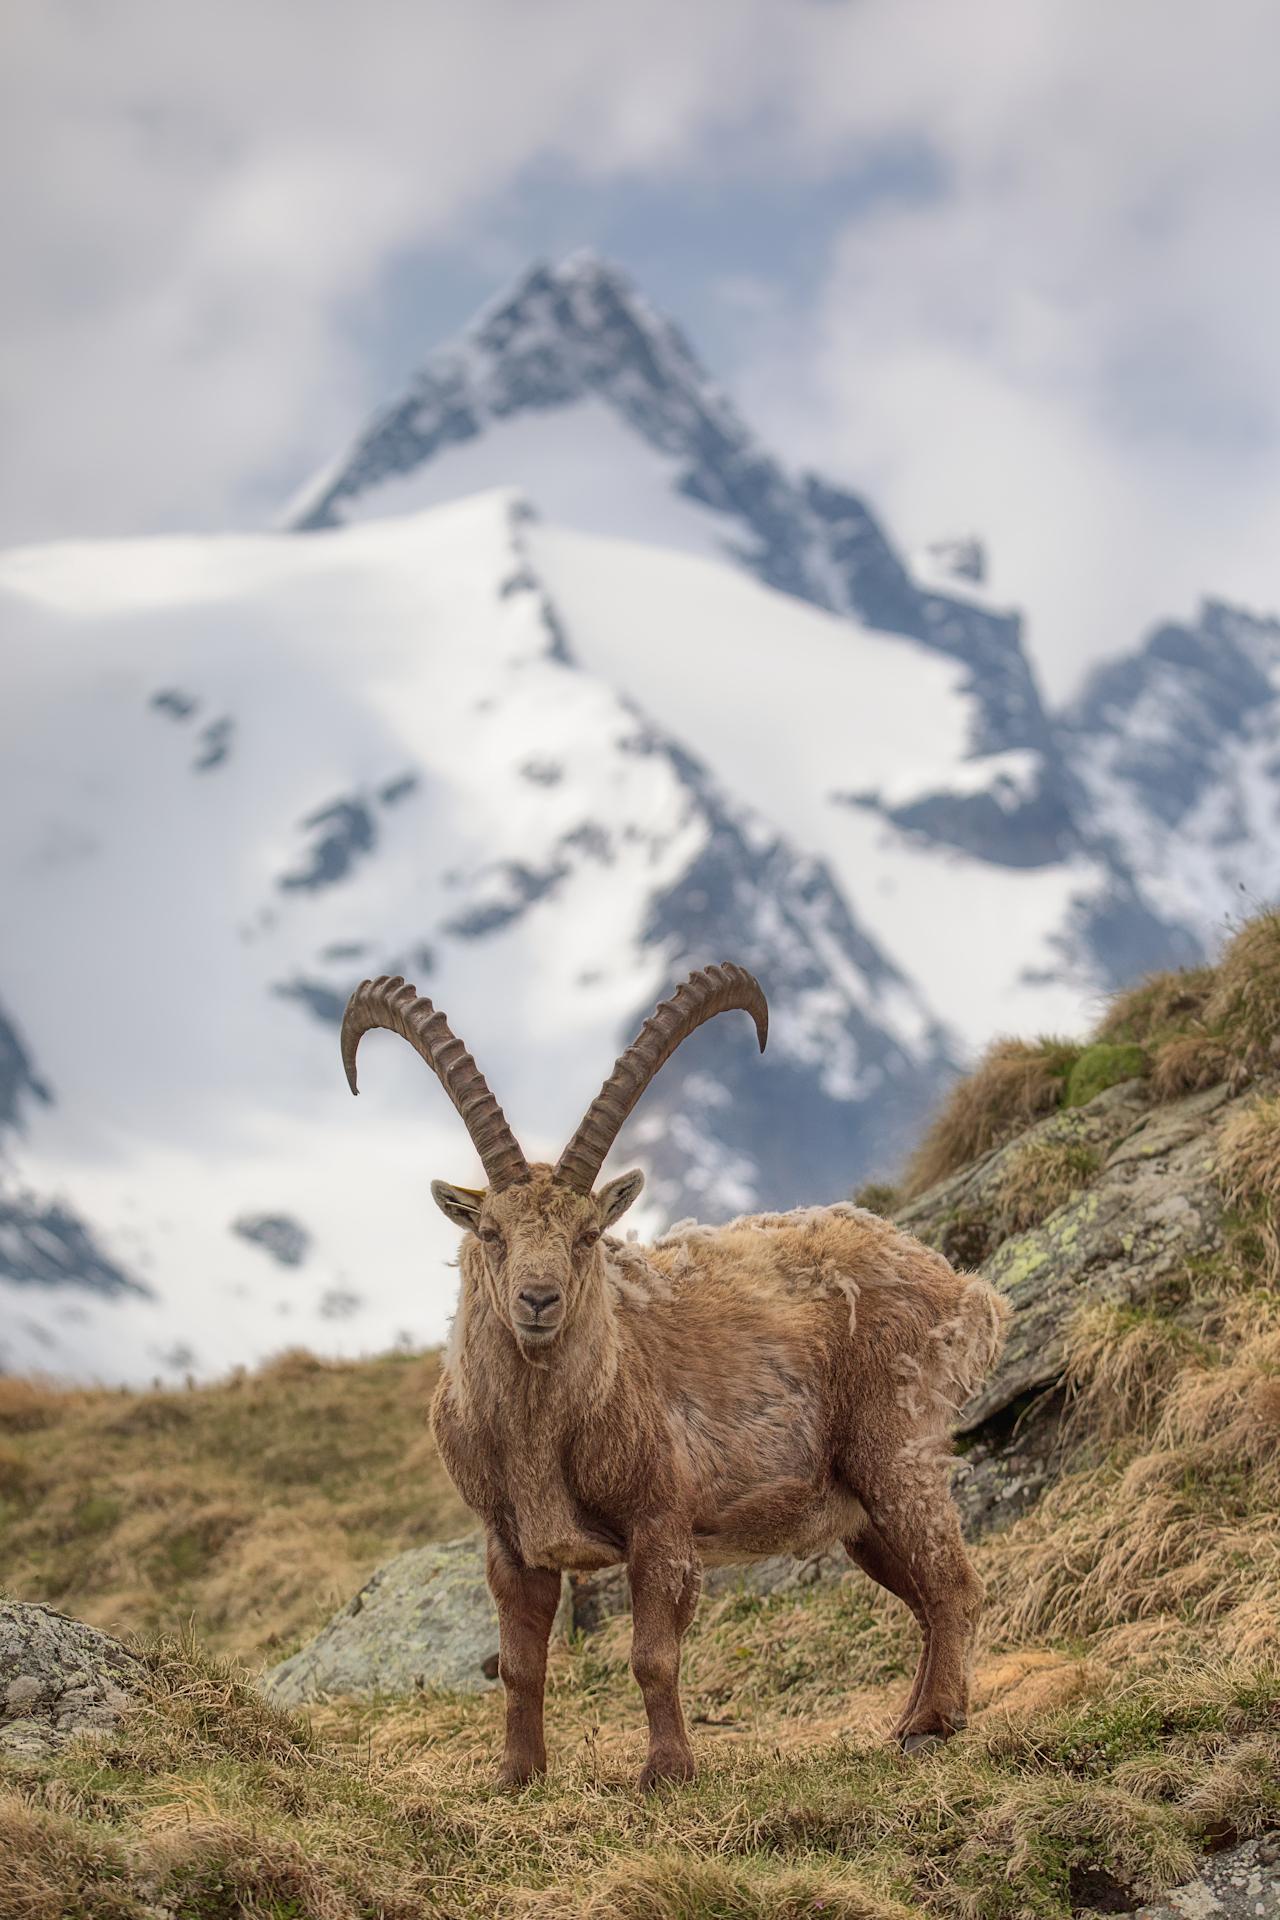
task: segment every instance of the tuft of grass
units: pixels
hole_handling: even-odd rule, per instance
[[[993,1045],[973,1073],[952,1088],[909,1163],[899,1197],[912,1199],[1057,1109],[1085,1105],[1106,1088],[1128,1078],[1146,1077],[1154,1100],[1168,1101],[1226,1082],[1235,1092],[1256,1077],[1280,1070],[1280,912],[1262,913],[1239,928],[1216,965],[1154,975],[1114,999],[1090,1039],[1080,1043],[1045,1036],[1033,1043],[1003,1038]]]
[[[1155,1056],[1151,1074],[1152,1091],[1158,1100],[1167,1101],[1205,1090],[1231,1077],[1233,1058],[1229,1045],[1222,1039],[1206,1031],[1193,1031],[1172,1035],[1163,1042]]]
[[[881,1216],[890,1217],[900,1198],[899,1189],[893,1184],[881,1181],[868,1181],[857,1189],[852,1197],[854,1204]]]
[[[1065,1375],[1072,1429],[1095,1445],[1108,1443],[1122,1435],[1149,1434],[1183,1366],[1208,1360],[1211,1351],[1199,1336],[1157,1308],[1097,1304],[1077,1312],[1068,1329]]]
[[[1155,976],[1115,1002],[1099,1029],[1099,1038],[1141,1043],[1151,1055],[1151,1087],[1158,1100],[1174,1099],[1225,1081],[1237,1088],[1280,1065],[1280,912],[1267,911],[1240,926],[1215,966]]]
[[[650,1856],[637,1856],[610,1870],[593,1883],[532,1892],[509,1903],[507,1912],[534,1920],[810,1920],[810,1916],[833,1920],[908,1920],[909,1909],[897,1901],[872,1894],[853,1875],[831,1865],[821,1868],[781,1868],[765,1858],[747,1862],[701,1859],[673,1850]]]
[[[1096,1028],[1096,1039],[1102,1042],[1138,1044],[1146,1049],[1201,1016],[1217,975],[1212,965],[1195,968],[1156,973],[1114,997]]]
[[[1224,952],[1203,1010],[1204,1028],[1223,1037],[1230,1046],[1236,1073],[1242,1080],[1280,1065],[1280,911],[1264,912],[1242,926]]]
[[[1034,1043],[1002,1038],[993,1044],[975,1072],[954,1086],[909,1163],[902,1189],[903,1197],[913,1198],[968,1163],[979,1158],[1060,1106],[1067,1079],[1080,1048],[1065,1040],[1045,1036]]]
[[[42,1380],[10,1375],[0,1375],[0,1432],[30,1432],[51,1424],[59,1417],[71,1398],[81,1398]]]
[[[1280,1095],[1258,1099],[1231,1121],[1222,1136],[1219,1152],[1219,1175],[1228,1202],[1244,1215],[1257,1236],[1267,1278],[1280,1287]]]
[[[1134,1043],[1117,1043],[1096,1041],[1084,1048],[1074,1062],[1067,1078],[1063,1101],[1067,1108],[1085,1106],[1108,1087],[1145,1075],[1149,1067],[1148,1056],[1142,1047]]]

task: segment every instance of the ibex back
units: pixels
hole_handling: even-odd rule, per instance
[[[857,1565],[909,1605],[923,1633],[923,1653],[894,1736],[909,1750],[962,1728],[981,1587],[965,1552],[948,1483],[949,1423],[997,1356],[1006,1309],[994,1291],[879,1217],[848,1204],[742,1218],[719,1228],[680,1227],[651,1246],[624,1245],[607,1233],[643,1188],[637,1171],[594,1185],[624,1118],[670,1053],[707,1018],[736,1007],[752,1014],[763,1050],[768,1012],[757,981],[729,964],[697,971],[661,1005],[617,1064],[555,1167],[527,1162],[477,1067],[435,1008],[397,978],[363,983],[348,1005],[341,1044],[353,1092],[358,1039],[374,1025],[402,1033],[435,1070],[469,1129],[490,1183],[480,1190],[433,1182],[435,1200],[462,1232],[460,1301],[431,1420],[442,1457],[463,1498],[485,1524],[508,1711],[503,1779],[517,1785],[544,1768],[543,1704],[547,1646],[564,1572],[626,1562],[632,1594],[633,1666],[649,1719],[649,1751],[640,1784],[691,1778],[694,1762],[678,1694],[679,1646],[696,1608],[701,1565],[786,1552],[808,1555],[841,1541]]]

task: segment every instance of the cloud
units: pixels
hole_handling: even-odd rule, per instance
[[[848,18],[849,64],[870,104],[866,125],[926,127],[939,159],[943,190],[926,199],[884,202],[847,225],[834,244],[822,294],[781,360],[774,339],[745,382],[776,432],[804,445],[812,460],[857,478],[911,542],[975,527],[992,538],[998,589],[1031,610],[1031,641],[1052,692],[1066,692],[1093,659],[1133,642],[1160,615],[1189,613],[1205,590],[1274,604],[1280,593],[1274,530],[1280,507],[1280,254],[1271,242],[1280,200],[1280,130],[1271,78],[1280,49],[1280,21],[1270,9],[1233,0],[1213,17],[1133,0],[1123,8],[982,0],[961,10],[906,5]],[[814,75],[819,127],[844,113]]]
[[[683,194],[760,180],[810,206],[844,167],[883,150],[933,155],[929,190],[864,199],[827,227],[813,304],[770,290],[768,260],[707,259],[704,275],[747,346],[738,384],[779,445],[862,484],[908,541],[973,527],[991,537],[999,589],[1030,607],[1036,652],[1055,690],[1162,612],[1188,609],[1202,588],[1276,601],[1280,258],[1273,243],[1280,143],[1272,96],[1280,20],[1261,0],[1225,0],[1211,15],[1145,0],[970,0],[808,0],[645,0],[370,0],[365,7],[245,0],[178,8],[151,0],[88,9],[76,0],[14,0],[6,14],[0,129],[8,191],[3,211],[0,538],[253,523],[340,444],[384,386],[355,325],[398,258],[490,245],[490,216],[537,168],[596,183],[669,183],[674,220]]]
[[[348,7],[324,0],[305,10],[274,0],[177,8],[146,0],[93,10],[67,0],[20,0],[7,16],[0,121],[9,192],[3,214],[4,276],[0,313],[8,346],[0,395],[8,443],[0,511],[5,537],[225,522],[327,452],[374,392],[353,345],[349,317],[397,251],[457,236],[471,210],[541,157],[601,173],[673,169],[720,121],[727,51],[744,24],[731,8],[684,9],[666,0],[637,13],[590,0],[474,0]],[[751,84],[731,95],[734,114],[752,111]]]

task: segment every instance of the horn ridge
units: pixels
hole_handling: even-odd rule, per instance
[[[356,1061],[360,1038],[375,1027],[393,1031],[408,1041],[434,1071],[464,1123],[484,1167],[490,1187],[496,1191],[529,1179],[528,1163],[483,1074],[461,1040],[453,1034],[442,1012],[399,975],[366,980],[353,991],[343,1016],[340,1044],[345,1073],[352,1093],[358,1093]]]
[[[767,1001],[758,981],[741,966],[728,962],[695,970],[651,1014],[630,1046],[622,1053],[556,1165],[556,1177],[579,1192],[589,1192],[626,1118],[667,1059],[698,1027],[721,1012],[746,1010],[754,1020],[761,1052],[766,1046],[768,1027]]]

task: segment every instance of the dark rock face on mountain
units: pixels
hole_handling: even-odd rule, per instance
[[[727,953],[768,979],[775,1007],[786,1010],[790,1044],[775,1042],[761,1059],[748,1034],[719,1021],[674,1056],[622,1137],[622,1153],[631,1142],[649,1165],[656,1195],[668,1209],[787,1207],[802,1193],[821,1201],[841,1198],[848,1189],[850,1160],[871,1174],[892,1170],[913,1140],[943,1081],[958,1069],[944,1033],[921,1012],[922,1041],[904,1045],[899,1008],[913,997],[908,984],[855,919],[825,868],[726,803],[702,769],[673,743],[642,727],[635,750],[665,754],[676,769],[705,828],[701,851],[674,885],[653,900],[643,938],[668,953],[672,978]],[[866,996],[861,1004],[843,988],[833,955],[860,976]]]
[[[0,1007],[0,1278],[24,1285],[70,1284],[106,1294],[143,1290],[99,1246],[91,1230],[64,1203],[34,1194],[16,1178],[4,1155],[5,1135],[20,1135],[32,1103],[51,1105],[54,1096],[40,1075],[16,1025]],[[0,1340],[0,1363],[3,1367],[3,1344]]]
[[[290,1215],[261,1213],[242,1216],[233,1222],[232,1231],[244,1239],[259,1247],[282,1267],[297,1268],[305,1262],[311,1247],[311,1237],[305,1227]]]
[[[700,363],[680,331],[653,310],[622,271],[586,252],[555,266],[537,265],[485,309],[455,342],[432,353],[402,398],[376,416],[347,453],[304,496],[291,523],[304,530],[337,526],[390,479],[402,479],[500,424],[601,402],[648,448],[671,463],[673,491],[704,508],[725,552],[771,586],[957,660],[971,701],[973,755],[1027,754],[1019,778],[981,791],[923,793],[901,807],[851,787],[849,796],[920,840],[1008,868],[1045,868],[1081,855],[1106,862],[1114,881],[1104,898],[1082,906],[1075,945],[1104,985],[1199,956],[1212,915],[1263,902],[1280,890],[1280,758],[1266,743],[1277,736],[1272,670],[1280,657],[1277,624],[1210,602],[1194,626],[1162,625],[1134,655],[1103,668],[1063,716],[1047,713],[1024,648],[1019,618],[965,595],[985,573],[985,555],[972,539],[934,553],[958,587],[954,594],[919,583],[863,499],[820,475],[792,473],[762,445]]]
[[[1210,599],[1193,625],[1161,624],[1135,653],[1098,668],[1060,722],[1060,733],[1081,787],[1086,829],[1117,865],[1141,875],[1147,893],[1170,920],[1246,913],[1280,894],[1280,623]]]
[[[52,1101],[52,1093],[38,1075],[22,1037],[14,1023],[0,1005],[0,1133],[20,1123],[23,1101],[30,1099],[47,1104]]]
[[[1019,618],[917,585],[861,498],[814,475],[792,476],[758,441],[675,327],[654,312],[623,273],[589,254],[577,254],[558,268],[537,266],[479,316],[458,342],[431,355],[402,398],[376,416],[343,460],[305,497],[292,522],[301,531],[339,525],[360,496],[483,434],[490,423],[568,407],[592,397],[606,402],[648,446],[676,462],[675,488],[722,520],[724,549],[772,587],[909,639],[962,662],[975,703],[974,754],[1030,747],[1045,756],[1027,842],[1012,864],[1034,864],[1027,846],[1055,859],[1070,842],[1071,832],[1048,723],[1022,642]],[[964,820],[960,846],[981,838],[981,815]],[[1001,821],[989,856],[1003,862],[1009,838]],[[933,836],[948,842],[950,817],[944,809],[932,826]]]
[[[69,1285],[108,1295],[126,1292],[141,1293],[146,1291],[102,1250],[89,1227],[63,1204],[23,1191],[7,1192],[0,1188],[0,1278],[28,1286]]]

